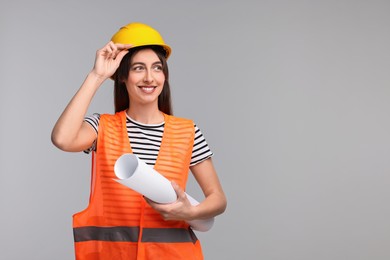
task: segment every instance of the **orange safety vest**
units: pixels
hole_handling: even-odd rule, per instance
[[[126,115],[123,111],[112,115],[104,114],[100,118],[96,152],[92,153],[92,167],[91,190],[88,208],[73,215],[73,228],[75,244],[76,260],[143,259],[167,259],[171,260],[180,259],[203,259],[201,244],[187,223],[183,221],[164,221],[160,214],[150,207],[145,201],[142,195],[120,184],[115,181],[114,165],[117,159],[124,153],[132,153],[126,126]],[[170,180],[174,180],[184,191],[186,184],[194,139],[194,125],[192,121],[164,114],[165,122],[163,137],[154,169]]]

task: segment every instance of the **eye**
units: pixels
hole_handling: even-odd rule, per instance
[[[153,68],[154,71],[162,71],[163,69],[162,65],[154,65]]]
[[[143,67],[145,66],[137,65],[131,68],[133,69],[131,70],[136,71],[142,71],[146,68]]]

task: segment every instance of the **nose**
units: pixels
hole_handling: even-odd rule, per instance
[[[146,70],[145,73],[144,77],[144,81],[145,83],[149,83],[153,82],[154,79],[153,78],[152,71],[150,70]]]

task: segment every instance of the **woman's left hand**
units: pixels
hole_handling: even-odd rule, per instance
[[[194,206],[192,206],[185,193],[179,186],[179,185],[172,181],[171,184],[177,195],[177,201],[169,204],[161,204],[154,202],[149,199],[145,198],[145,199],[150,206],[161,214],[164,220],[186,220],[184,221],[192,220]]]

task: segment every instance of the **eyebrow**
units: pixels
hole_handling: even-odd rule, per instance
[[[131,67],[135,65],[142,65],[146,66],[146,64],[142,62],[135,62],[131,64]],[[161,61],[157,61],[153,63],[152,64],[152,65],[161,64],[162,66],[162,62]]]

